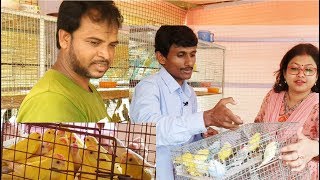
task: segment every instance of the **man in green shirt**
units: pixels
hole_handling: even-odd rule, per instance
[[[118,43],[117,34],[118,36],[118,30],[121,26],[123,19],[118,9],[112,1],[65,1],[60,4],[57,23],[57,46],[59,50],[57,60],[50,70],[48,70],[45,74],[33,88],[23,101],[19,109],[17,120],[19,122],[96,122],[106,117],[107,115],[105,106],[101,97],[93,85],[89,83],[90,78],[101,78],[110,66],[115,54],[115,47]]]

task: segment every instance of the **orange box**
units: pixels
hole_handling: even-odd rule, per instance
[[[115,88],[117,85],[117,83],[112,81],[100,81],[99,83],[99,87],[102,88]]]
[[[208,87],[207,90],[208,88],[208,93],[219,93],[219,88],[217,87]]]

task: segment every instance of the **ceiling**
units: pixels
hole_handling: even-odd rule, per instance
[[[240,0],[167,0],[167,2],[169,2],[183,9],[187,9],[186,10],[197,7],[201,6],[210,5],[217,5],[226,4],[228,3],[242,1]]]

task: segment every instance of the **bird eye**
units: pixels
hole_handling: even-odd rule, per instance
[[[130,158],[127,160],[132,161],[132,158]]]
[[[61,162],[59,161],[55,162],[58,164]]]
[[[90,154],[93,154],[93,151],[90,151]]]

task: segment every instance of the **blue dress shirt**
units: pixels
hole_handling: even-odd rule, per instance
[[[130,117],[132,122],[137,123],[141,123],[152,122],[156,123],[156,180],[174,180],[173,171],[170,149],[173,147],[178,146],[198,140],[202,138],[200,133],[202,133],[206,131],[203,118],[203,112],[197,112],[197,102],[196,95],[192,87],[188,85],[186,81],[180,86],[174,78],[162,67],[159,72],[140,81],[135,88],[130,107]]]

